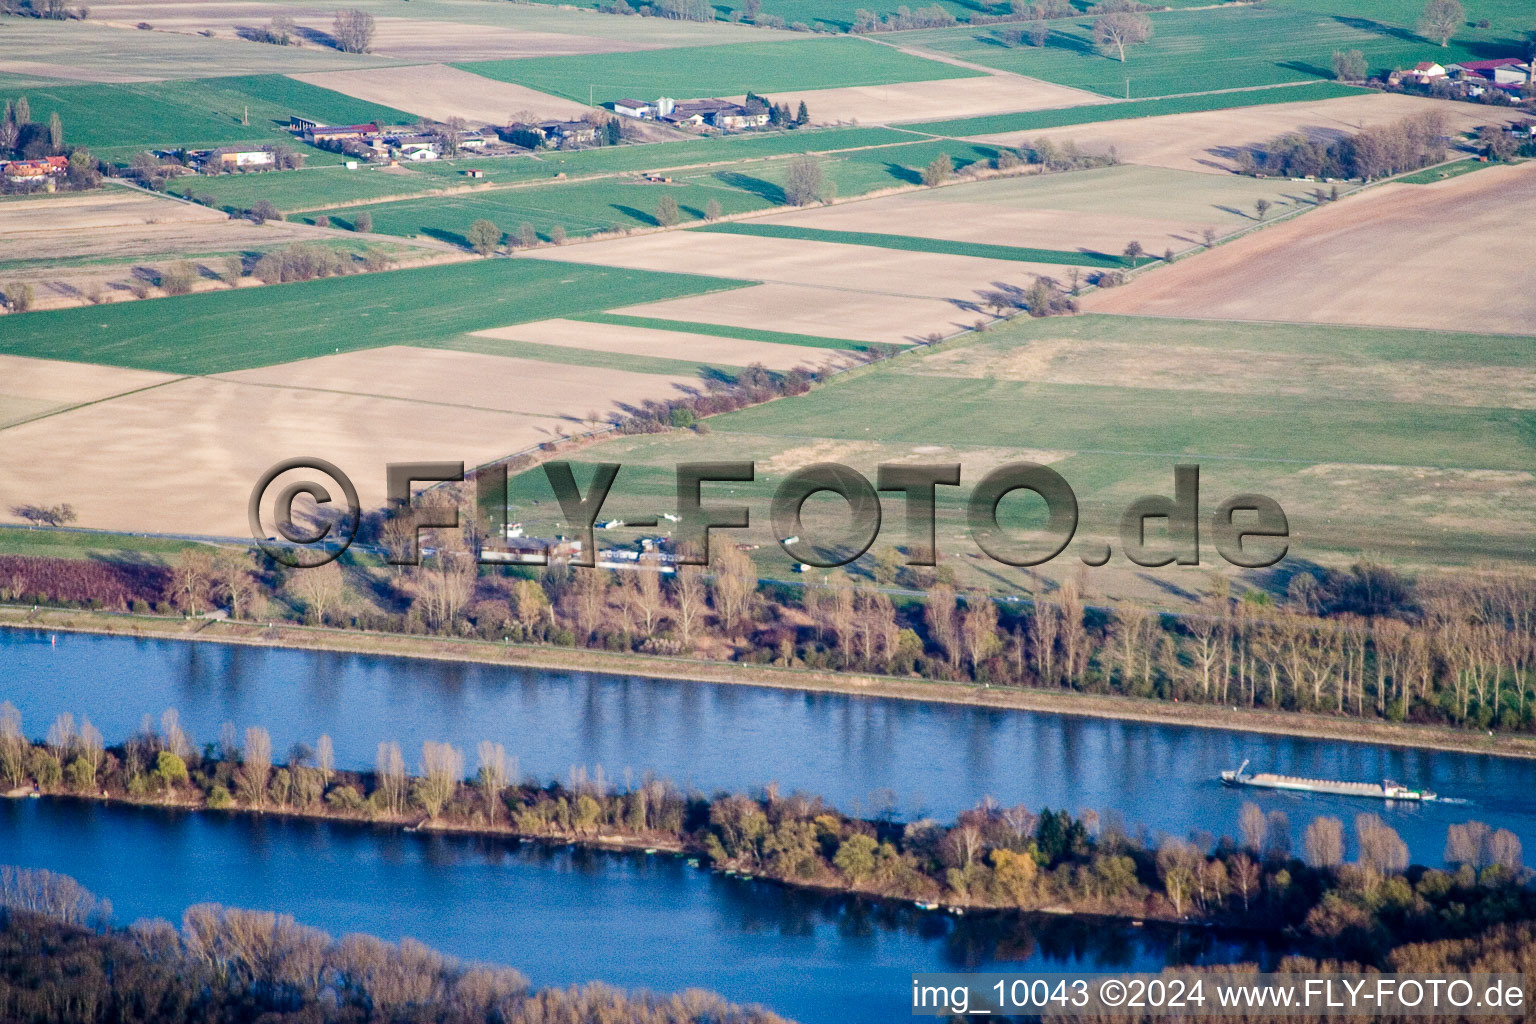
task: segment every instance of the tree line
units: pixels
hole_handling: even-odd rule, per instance
[[[0,601],[199,615],[220,607],[234,620],[303,622],[312,625],[735,661],[817,671],[894,675],[976,685],[1052,689],[1160,700],[1526,733],[1536,730],[1536,586],[1519,574],[1413,581],[1368,560],[1341,571],[1318,568],[1294,575],[1280,598],[1256,588],[1233,594],[1222,577],[1213,578],[1213,593],[1182,614],[1162,614],[1130,601],[1096,605],[1081,572],[1026,605],[961,588],[951,568],[913,569],[894,548],[876,551],[818,586],[762,581],[748,551],[727,543],[714,544],[709,568],[683,565],[666,574],[655,554],[641,554],[634,569],[616,571],[557,564],[543,568],[481,565],[477,557],[492,534],[488,520],[466,517],[467,530],[426,532],[429,554],[420,566],[372,569],[348,557],[320,568],[295,570],[232,548],[191,547],[163,566],[0,555]],[[359,541],[397,558],[410,548],[410,528],[403,517],[381,513],[366,517]],[[694,406],[672,402],[639,409],[620,429],[636,433],[693,425]],[[752,396],[722,391],[713,400],[728,405]],[[428,501],[454,501],[448,492],[433,492]]]
[[[1242,153],[1238,160],[1240,173],[1276,177],[1307,178],[1311,177],[1375,179],[1418,169],[1445,161],[1449,144],[1449,123],[1443,111],[1425,111],[1388,124],[1367,127],[1358,132],[1330,140],[1312,138],[1300,133],[1287,133]]]
[[[13,706],[0,709],[0,779],[7,787],[186,806],[304,814],[582,842],[626,840],[632,845],[665,845],[721,868],[769,877],[792,884],[928,903],[1030,911],[1056,908],[1129,917],[1186,920],[1285,931],[1303,948],[1378,963],[1400,942],[1471,935],[1487,927],[1536,917],[1536,900],[1518,836],[1473,820],[1450,828],[1445,849],[1446,870],[1411,865],[1403,839],[1375,813],[1360,813],[1353,821],[1355,860],[1345,860],[1345,824],[1322,816],[1306,826],[1298,853],[1286,814],[1244,804],[1237,838],[1214,838],[1204,831],[1150,840],[1115,817],[983,802],[948,824],[926,819],[902,823],[890,808],[871,818],[846,814],[812,794],[782,794],[772,784],[756,795],[686,791],[656,778],[608,780],[601,771],[573,767],[567,779],[545,783],[525,775],[500,743],[480,742],[471,775],[462,749],[429,740],[409,762],[398,742],[380,742],[371,772],[339,767],[330,737],[295,746],[279,762],[266,729],[225,726],[218,741],[197,747],[172,709],[111,749],[91,723],[61,714],[40,743],[28,740]]]
[[[783,1019],[761,1008],[735,1005],[700,989],[673,995],[630,993],[597,983],[566,989],[532,989],[522,973],[507,967],[462,963],[407,937],[395,945],[362,933],[336,938],[284,915],[203,903],[184,912],[179,930],[164,920],[141,920],[124,929],[110,926],[110,904],[93,896],[73,879],[45,871],[0,867],[0,1018],[18,1024],[446,1024],[784,1024]]]

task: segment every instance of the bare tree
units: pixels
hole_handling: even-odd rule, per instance
[[[676,568],[672,590],[672,595],[676,610],[676,624],[685,650],[691,646],[694,633],[705,611],[705,590],[701,570],[698,566],[679,563]]]
[[[174,708],[168,708],[161,714],[161,733],[167,750],[184,759],[191,755],[193,747],[191,740],[179,723],[179,712]]]
[[[940,582],[929,589],[925,611],[925,618],[930,636],[944,653],[951,669],[959,668],[964,651],[961,639],[957,595],[953,587]]]
[[[188,614],[195,616],[199,615],[202,602],[214,577],[214,559],[211,552],[201,545],[183,551],[176,556],[171,567],[173,583],[176,592]]]
[[[1185,905],[1197,883],[1196,872],[1206,858],[1191,842],[1171,837],[1160,845],[1156,854],[1156,861],[1159,874],[1163,881],[1165,893],[1174,906],[1175,915],[1183,917]]]
[[[346,593],[346,583],[342,568],[338,562],[332,561],[320,566],[299,569],[294,572],[288,585],[290,592],[303,604],[305,611],[313,616],[317,624],[324,625],[330,615],[341,607]]]
[[[1429,0],[1421,15],[1417,25],[1417,31],[1423,37],[1437,42],[1443,47],[1448,45],[1449,39],[1462,24],[1465,18],[1465,11],[1459,0]]]
[[[260,808],[264,806],[267,798],[267,789],[272,766],[272,746],[270,736],[265,728],[257,727],[246,728],[244,736],[245,741],[241,762],[236,771],[237,786],[245,800],[253,807]]]
[[[757,583],[755,567],[747,554],[734,545],[718,546],[712,565],[713,571],[712,594],[715,610],[721,621],[722,628],[728,633],[734,632],[748,618]]]
[[[377,791],[386,813],[399,814],[403,809],[406,786],[406,778],[404,761],[398,742],[389,741],[378,744],[375,766]]]
[[[315,763],[320,776],[322,787],[328,786],[334,772],[334,748],[332,738],[327,734],[322,734],[316,743]]]
[[[822,199],[825,187],[821,165],[816,158],[807,154],[794,158],[787,167],[784,191],[786,200],[790,205],[803,206]]]
[[[464,766],[462,753],[450,744],[442,742],[425,741],[422,750],[423,777],[419,789],[419,800],[429,817],[435,819],[453,796],[462,777]]]
[[[14,705],[7,701],[0,705],[0,778],[11,788],[20,787],[27,777],[26,756],[29,746],[22,730],[21,714]]]
[[[1125,11],[1115,11],[1098,16],[1093,25],[1093,41],[1101,50],[1118,52],[1119,60],[1123,63],[1126,59],[1127,48],[1147,42],[1153,34],[1151,18],[1144,14]]]
[[[354,8],[338,11],[334,16],[332,32],[337,48],[344,52],[353,53],[366,53],[370,51],[376,28],[374,18],[367,12]]]
[[[1304,855],[1309,865],[1321,869],[1334,869],[1343,862],[1343,824],[1339,819],[1329,816],[1314,818],[1305,830],[1303,839]]]
[[[213,591],[228,601],[230,618],[235,619],[242,617],[242,612],[247,612],[258,590],[257,582],[251,572],[251,562],[248,554],[221,551],[214,561],[212,576],[213,580]]]
[[[652,635],[659,623],[665,604],[661,592],[660,561],[658,556],[647,553],[639,559],[635,571],[630,573],[623,591],[623,601],[636,625],[646,637]]]
[[[58,715],[48,729],[45,739],[45,743],[49,751],[62,762],[73,753],[78,737],[76,725],[72,713],[64,712]]]
[[[1359,864],[1382,874],[1400,872],[1407,868],[1409,856],[1407,847],[1397,832],[1375,814],[1357,814],[1355,821]]]
[[[1002,643],[998,631],[998,612],[996,604],[985,592],[974,592],[967,596],[967,604],[961,630],[963,637],[967,656],[975,673],[980,677],[982,664],[1002,649]]]
[[[501,794],[508,780],[507,757],[503,746],[489,741],[481,741],[477,751],[479,766],[477,781],[485,800],[489,825],[495,826],[501,801]]]

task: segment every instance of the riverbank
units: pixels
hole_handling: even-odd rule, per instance
[[[1072,691],[980,686],[926,679],[800,669],[776,666],[421,635],[368,632],[319,627],[78,610],[0,606],[0,627],[181,640],[570,671],[876,697],[1172,725],[1536,760],[1536,737],[1491,733],[1363,719],[1155,700]]]

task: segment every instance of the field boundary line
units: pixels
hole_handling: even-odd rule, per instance
[[[63,406],[7,424],[0,428],[0,432],[16,427],[46,419],[56,416],[138,394],[190,379],[194,379],[197,375],[181,374],[169,380],[162,381],[84,402]],[[88,365],[112,366],[112,364],[87,364]],[[135,369],[130,367],[115,367],[119,369]],[[59,362],[79,362],[73,361],[59,360]]]

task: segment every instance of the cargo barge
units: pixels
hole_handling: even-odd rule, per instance
[[[1244,760],[1239,769],[1221,772],[1221,781],[1226,786],[1282,790],[1395,801],[1431,802],[1440,799],[1433,791],[1412,789],[1389,780],[1373,783],[1312,779],[1267,773],[1247,773],[1248,761]]]

